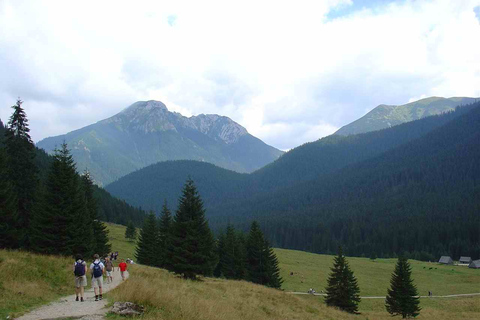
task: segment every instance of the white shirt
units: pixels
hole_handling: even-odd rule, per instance
[[[103,263],[99,261],[101,260],[98,259],[94,261],[95,262],[90,265],[90,270],[93,270],[94,266],[94,264],[99,264],[99,265],[102,269],[102,271],[105,267]]]

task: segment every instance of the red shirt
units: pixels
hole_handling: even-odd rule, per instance
[[[127,264],[125,262],[121,262],[119,265],[119,267],[122,272],[127,270]]]

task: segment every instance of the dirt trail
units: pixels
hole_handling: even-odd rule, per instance
[[[86,290],[84,296],[87,299],[83,302],[75,301],[75,294],[68,296],[34,310],[16,319],[19,320],[29,320],[52,319],[72,317],[85,320],[102,319],[104,315],[108,312],[106,299],[99,301],[95,301],[94,290],[95,289],[91,288]],[[104,277],[103,293],[105,293],[119,285],[122,281],[120,273],[117,267],[113,274],[113,281],[111,284],[107,284]],[[72,277],[72,290],[74,293],[74,282]],[[91,279],[87,279],[90,285]]]

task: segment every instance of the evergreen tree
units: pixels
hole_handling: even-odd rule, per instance
[[[334,265],[331,269],[331,273],[327,281],[328,284],[326,290],[327,295],[325,299],[328,306],[333,306],[345,311],[352,313],[356,313],[358,310],[358,303],[360,302],[359,289],[357,281],[349,267],[348,263],[343,255],[342,248],[339,247],[338,255],[334,258]]]
[[[205,212],[203,208],[203,203],[192,180],[188,179],[184,187],[182,196],[179,200],[179,205],[172,226],[172,242],[170,247],[172,262],[172,271],[182,275],[186,278],[195,279],[198,274],[207,276],[212,274],[217,261],[215,253],[214,239],[205,217]]]
[[[11,248],[16,247],[18,238],[17,231],[15,224],[17,220],[12,189],[10,182],[7,178],[6,155],[3,148],[0,148],[0,248]]]
[[[157,220],[155,214],[151,211],[145,220],[142,228],[139,235],[137,243],[135,255],[138,263],[151,266],[155,266],[157,261],[157,246],[158,242],[157,231]]]
[[[127,225],[125,233],[125,238],[130,240],[133,241],[136,239],[136,230],[134,226],[132,221],[130,219]]]
[[[228,279],[235,279],[237,275],[236,274],[236,251],[237,247],[236,242],[236,233],[234,228],[232,225],[228,225],[226,230],[224,246],[223,266],[222,271],[223,276]]]
[[[158,252],[157,256],[159,261],[157,263],[158,266],[163,268],[170,269],[171,263],[170,264],[171,259],[168,253],[168,249],[170,245],[171,241],[171,234],[172,216],[170,211],[168,208],[166,200],[165,199],[162,209],[161,215],[159,220],[158,237]]]
[[[17,231],[15,243],[12,243],[11,247],[25,248],[29,248],[30,242],[31,229],[30,224],[34,210],[34,206],[36,198],[36,190],[39,184],[38,175],[38,170],[35,164],[35,148],[33,143],[29,134],[28,122],[25,111],[21,106],[22,101],[18,99],[16,105],[12,106],[14,111],[8,123],[8,127],[5,133],[5,140],[7,159],[7,177],[11,184],[13,193],[13,197],[16,214],[10,216],[15,218],[15,227]]]
[[[86,215],[79,188],[78,175],[76,171],[74,162],[65,142],[60,150],[55,150],[54,160],[47,178],[42,210],[35,214],[33,226],[34,249],[40,252],[54,254],[72,255],[78,253],[86,254],[83,250],[90,251],[80,243],[79,234],[83,231],[84,225],[88,219],[84,219]]]
[[[411,277],[411,269],[410,265],[405,257],[399,257],[390,281],[391,287],[388,292],[385,302],[386,308],[389,313],[393,315],[402,315],[403,318],[416,317],[419,313],[421,309],[419,306],[419,300],[416,288]]]
[[[283,280],[280,276],[280,270],[278,266],[278,260],[273,250],[274,249],[270,247],[269,242],[265,240],[264,245],[264,250],[266,257],[267,264],[266,265],[266,274],[267,276],[265,285],[273,288],[280,289],[283,282]]]
[[[225,262],[225,236],[223,232],[219,234],[216,244],[216,254],[218,258],[218,262],[214,270],[214,276],[217,277],[223,277],[223,273]]]
[[[235,252],[236,252],[235,257],[235,278],[238,279],[246,279],[246,261],[247,257],[246,248],[246,240],[243,232],[238,232],[236,237]]]
[[[98,214],[99,210],[97,201],[94,195],[94,185],[90,174],[88,170],[85,171],[81,178],[83,195],[83,202],[86,210],[86,214],[88,217],[86,224],[91,231],[88,231],[88,236],[93,243],[92,252],[104,256],[108,254],[111,250],[111,245],[108,238],[108,231],[106,226],[99,218]]]
[[[273,251],[268,242],[264,238],[263,234],[257,222],[255,220],[252,224],[248,237],[246,248],[247,264],[247,280],[256,283],[275,288],[280,288],[283,281],[279,275],[278,261]]]

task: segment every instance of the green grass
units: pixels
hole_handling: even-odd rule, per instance
[[[6,319],[7,316],[17,316],[32,308],[52,301],[62,296],[74,293],[72,273],[72,269],[73,259],[64,257],[39,255],[20,251],[2,250],[0,252],[0,319]]]
[[[135,248],[135,242],[125,238],[125,233],[126,227],[122,225],[119,225],[111,223],[105,223],[107,227],[109,234],[109,240],[112,245],[111,249],[113,252],[118,251],[119,254],[117,261],[118,264],[119,260],[118,259],[125,259],[129,258],[135,260],[135,254],[134,256]],[[136,233],[138,234],[139,229]]]
[[[480,293],[480,270],[471,269],[464,266],[446,266],[433,263],[409,260],[412,270],[412,277],[420,295],[428,295],[428,291],[432,291],[434,295],[444,295],[470,293]],[[296,291],[305,292],[310,288],[314,288],[318,293],[326,287],[328,275],[333,264],[333,256],[308,253],[300,251],[280,249],[275,249],[284,282],[282,288],[288,291]],[[377,259],[373,261],[367,258],[346,257],[358,281],[362,296],[385,296],[396,261],[396,259]]]

